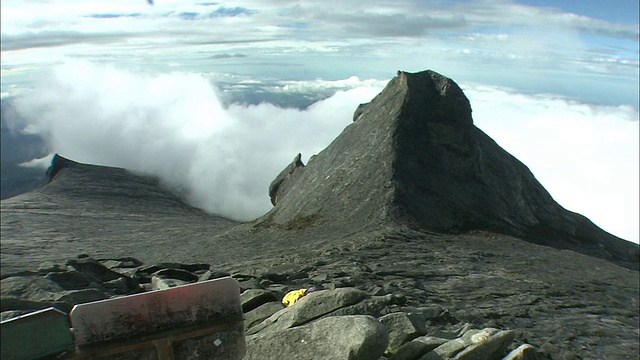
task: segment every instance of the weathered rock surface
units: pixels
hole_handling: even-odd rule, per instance
[[[426,320],[422,314],[412,313],[396,312],[383,316],[379,319],[387,328],[389,332],[389,339],[388,350],[390,353],[394,353],[405,343],[419,336],[427,334],[426,324]]]
[[[449,341],[437,347],[420,358],[420,360],[464,359],[469,360],[473,359],[484,360],[500,360],[507,354],[509,345],[512,343],[515,334],[511,331],[500,331],[497,329],[488,328],[481,330],[471,329],[467,331],[460,337]]]
[[[344,288],[331,291],[318,291],[305,296],[296,302],[295,306],[289,307],[273,315],[260,324],[249,330],[248,334],[263,333],[281,330],[300,325],[321,317],[341,308],[355,304],[369,296],[366,292],[352,288]]]
[[[473,124],[470,102],[454,81],[432,71],[416,73],[400,72],[371,103],[359,107],[356,113],[357,121],[346,128],[340,136],[304,167],[292,169],[293,164],[283,171],[287,176],[287,196],[280,199],[272,211],[261,219],[263,223],[284,225],[293,223],[346,222],[360,226],[392,222],[444,233],[462,233],[472,230],[483,230],[516,236],[523,239],[559,248],[564,248],[610,260],[638,270],[639,254],[638,247],[603,231],[583,216],[566,210],[556,203],[525,165],[509,154]]]
[[[286,174],[273,210],[256,221],[240,224],[191,208],[152,179],[112,168],[80,164],[55,157],[51,182],[38,190],[2,202],[1,261],[3,317],[52,305],[65,309],[94,295],[109,297],[152,289],[153,275],[168,268],[189,271],[188,281],[201,281],[230,273],[244,289],[267,291],[246,315],[249,333],[259,337],[298,331],[304,337],[314,324],[355,315],[379,318],[395,313],[423,315],[426,334],[400,345],[396,353],[381,356],[419,359],[448,342],[461,339],[470,329],[511,329],[514,339],[503,355],[525,343],[535,347],[518,355],[545,358],[621,359],[638,357],[639,305],[638,246],[606,234],[579,215],[566,212],[549,197],[526,168],[472,125],[468,103],[455,83],[432,72],[414,74],[400,73],[374,101],[357,109],[353,122],[326,150]],[[321,295],[335,298],[325,305],[313,302],[313,293],[291,308],[278,309],[285,292],[312,285],[328,290]],[[454,356],[477,356],[484,346],[469,344],[459,348]],[[67,265],[64,260],[82,252],[103,260],[77,259]],[[286,326],[278,327],[272,319],[281,319]]]
[[[299,153],[294,159],[292,163],[288,166],[274,179],[270,185],[269,190],[269,196],[273,205],[276,205],[279,199],[281,199],[286,193],[288,189],[289,180],[298,169],[304,167],[304,164],[301,159],[301,154]]]
[[[307,325],[247,337],[247,360],[254,359],[299,358],[312,359],[339,359],[362,360],[378,359],[384,352],[388,339],[385,327],[372,316],[352,316],[329,317]]]
[[[34,264],[49,262],[60,263],[79,253],[87,253],[97,258],[119,258],[133,256],[146,263],[164,262],[168,259],[178,262],[191,263],[192,255],[184,256],[180,254],[183,250],[191,251],[180,245],[185,238],[189,238],[189,249],[197,242],[205,243],[212,233],[220,234],[238,222],[207,214],[186,204],[177,196],[160,185],[156,179],[131,173],[122,169],[75,163],[56,154],[49,173],[52,177],[48,184],[31,192],[1,201],[2,250],[0,256],[2,274],[13,273],[27,268],[32,269]],[[141,244],[146,244],[142,252]]]

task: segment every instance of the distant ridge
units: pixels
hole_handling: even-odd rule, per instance
[[[57,260],[83,253],[89,253],[96,257],[125,256],[134,254],[144,261],[157,261],[168,258],[174,261],[186,261],[193,258],[195,243],[202,243],[210,239],[213,234],[220,234],[239,223],[234,221],[206,213],[183,202],[181,198],[161,185],[156,178],[132,173],[124,169],[79,163],[56,154],[47,172],[48,184],[34,190],[2,201],[2,248],[1,257],[3,274],[23,269],[26,264],[38,264],[45,261]]]
[[[74,161],[55,153],[46,174],[48,181],[47,185],[35,191],[70,198],[82,199],[82,204],[87,204],[87,201],[95,201],[96,205],[102,208],[111,206],[120,207],[127,211],[146,213],[153,212],[180,212],[185,211],[195,213],[203,212],[188,205],[179,197],[171,191],[163,187],[156,178],[132,173],[122,168],[85,164]]]
[[[614,261],[628,267],[638,269],[638,246],[605,232],[585,217],[562,208],[535,178],[527,167],[503,149],[473,124],[470,103],[458,85],[450,79],[432,71],[409,73],[400,71],[370,103],[361,105],[354,114],[354,121],[323,151],[303,165],[299,156],[278,176],[276,193],[271,185],[270,194],[275,207],[257,223],[293,224],[303,220],[308,223],[346,223],[355,228],[381,224],[400,224],[423,230],[456,234],[476,230],[482,230],[511,235],[540,244],[563,248]]]

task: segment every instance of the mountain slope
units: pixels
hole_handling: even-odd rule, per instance
[[[175,195],[160,185],[156,179],[131,173],[123,169],[77,163],[56,154],[48,171],[49,183],[33,191],[1,201],[2,253],[2,274],[19,270],[47,261],[56,261],[85,252],[97,256],[129,256],[134,254],[145,261],[186,261],[192,258],[191,244],[197,241],[205,241],[214,234],[221,233],[234,226],[237,222],[205,213],[186,204]]]
[[[280,176],[277,189],[270,189],[276,207],[259,221],[286,225],[303,219],[330,223],[339,222],[365,228],[368,224],[399,224],[430,231],[458,234],[473,230],[482,230],[511,235],[537,243],[564,249],[569,249],[616,262],[632,268],[638,268],[638,246],[605,232],[583,216],[566,210],[556,203],[527,167],[504,150],[473,124],[470,103],[457,84],[450,79],[431,71],[415,73],[400,72],[377,97],[357,109],[353,123],[321,153],[309,160],[308,166],[291,166]]]

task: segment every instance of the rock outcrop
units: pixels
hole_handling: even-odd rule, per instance
[[[303,168],[304,164],[301,159],[301,154],[299,153],[294,159],[291,164],[284,169],[271,183],[269,189],[269,196],[272,204],[276,206],[278,199],[283,197],[287,190],[289,182],[289,180],[299,168]]]
[[[306,167],[288,166],[276,180],[287,174],[287,196],[279,199],[262,221],[285,225],[303,219],[328,222],[346,222],[361,227],[373,223],[405,224],[411,227],[431,231],[457,234],[475,230],[482,230],[511,235],[541,244],[576,251],[610,260],[634,269],[638,268],[638,247],[603,231],[583,216],[566,210],[556,203],[527,167],[504,150],[473,124],[471,106],[463,92],[453,80],[431,71],[417,73],[400,72],[371,103],[359,106],[354,116],[355,121],[323,151],[309,161]]]

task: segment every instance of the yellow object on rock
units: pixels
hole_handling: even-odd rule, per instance
[[[284,297],[282,301],[282,303],[288,307],[292,305],[298,300],[306,294],[307,290],[306,288],[302,289],[301,289],[288,292]]]

